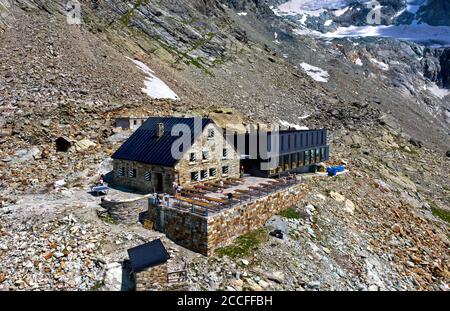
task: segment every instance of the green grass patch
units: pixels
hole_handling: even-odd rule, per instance
[[[446,210],[440,208],[434,203],[430,203],[431,209],[433,215],[440,218],[448,223],[450,223],[450,212]]]
[[[254,251],[258,248],[261,243],[268,240],[268,232],[266,228],[261,228],[238,237],[232,245],[220,248],[218,248],[215,252],[218,256],[222,257],[226,255],[233,259],[240,258],[250,255]]]
[[[98,281],[91,287],[91,291],[99,291],[102,286],[102,282]]]
[[[294,208],[289,208],[280,213],[281,216],[290,219],[300,219],[300,213]]]

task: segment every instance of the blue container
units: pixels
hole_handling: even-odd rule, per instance
[[[345,170],[345,166],[336,166],[332,167],[329,167],[327,168],[327,172],[328,176],[335,176],[340,172],[344,172]]]

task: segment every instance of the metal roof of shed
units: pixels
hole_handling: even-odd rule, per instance
[[[153,267],[165,263],[170,257],[168,253],[160,239],[138,246],[127,251],[129,256],[133,272],[139,272],[151,267]]]

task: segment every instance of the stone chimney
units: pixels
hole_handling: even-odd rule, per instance
[[[161,138],[164,134],[164,124],[162,123],[158,123],[156,126],[156,134],[157,138]]]

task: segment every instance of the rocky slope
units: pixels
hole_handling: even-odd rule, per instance
[[[0,267],[0,286],[4,289],[92,289],[109,286],[104,278],[114,262],[126,258],[126,248],[159,235],[137,225],[127,229],[97,218],[97,201],[86,195],[90,183],[111,168],[108,158],[126,136],[112,127],[114,117],[124,114],[208,114],[214,111],[229,111],[245,122],[268,122],[330,128],[333,160],[347,159],[351,164],[351,173],[336,179],[306,180],[312,192],[298,209],[302,214],[306,205],[314,217],[290,222],[280,217],[274,220],[289,228],[286,241],[266,241],[248,258],[201,258],[166,241],[178,260],[183,257],[191,267],[189,289],[213,289],[229,287],[295,289],[448,289],[448,225],[437,216],[445,217],[449,207],[448,163],[450,108],[446,89],[449,85],[449,50],[386,38],[321,38],[298,30],[315,30],[313,20],[303,25],[300,16],[280,16],[274,9],[284,1],[135,1],[133,7],[126,1],[81,1],[82,25],[67,24],[65,1],[25,0],[0,0],[0,237],[0,257],[5,264]],[[143,62],[182,99],[177,101],[152,98],[142,91],[149,77],[129,59]],[[78,148],[69,153],[56,152],[53,141],[60,136],[69,136],[78,142]],[[353,201],[356,208],[350,216],[330,194],[332,190]],[[278,268],[274,252],[283,258],[295,258],[291,264]],[[332,28],[345,24],[344,15],[340,22],[334,13]],[[216,277],[208,277],[205,272],[212,269]],[[66,239],[60,235],[68,230],[72,233]],[[91,233],[88,239],[79,230]],[[242,259],[250,264],[242,267]]]

